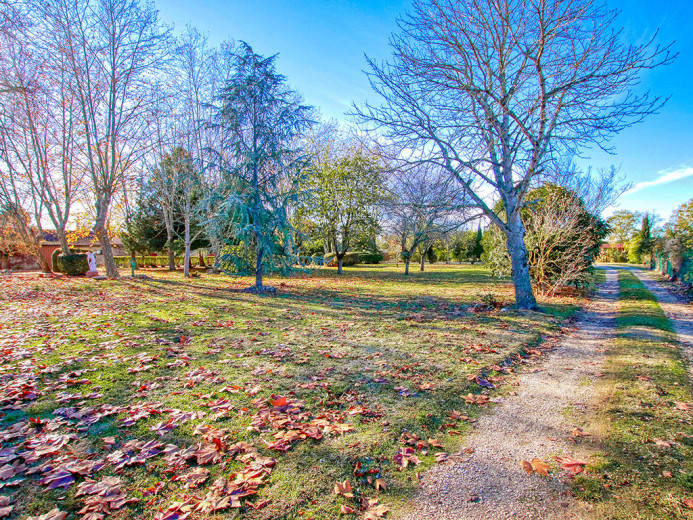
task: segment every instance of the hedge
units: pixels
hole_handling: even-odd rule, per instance
[[[79,276],[83,275],[89,271],[89,266],[86,254],[76,254],[64,255],[62,254],[58,256],[58,263],[64,273],[70,276]]]
[[[162,267],[168,267],[168,255],[160,255],[158,256],[137,256],[136,258],[137,268]],[[121,268],[130,268],[131,256],[117,256],[114,257],[116,265]],[[197,255],[191,256],[191,266],[194,267],[199,265],[199,256]],[[208,267],[214,265],[214,256],[207,256],[205,259],[205,263]],[[176,265],[183,265],[184,261],[184,256],[176,256],[174,260]]]
[[[383,252],[347,252],[343,258],[342,265],[345,266],[352,266],[363,263],[364,264],[379,264],[383,259]],[[337,265],[336,253],[329,253],[324,256],[325,263],[329,265]]]

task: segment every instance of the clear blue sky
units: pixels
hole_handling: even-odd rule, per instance
[[[174,24],[179,31],[187,24],[195,26],[215,44],[227,39],[247,41],[258,53],[266,55],[279,53],[278,68],[309,103],[319,108],[323,116],[345,119],[344,113],[353,102],[360,103],[373,96],[363,71],[365,67],[364,53],[379,60],[389,58],[388,37],[396,29],[395,18],[409,7],[409,0],[245,0],[155,0],[163,21]],[[629,0],[609,3],[622,11],[619,23],[626,28],[626,35],[632,41],[640,41],[658,30],[661,43],[675,40],[675,50],[681,54],[673,65],[648,73],[643,83],[654,92],[671,98],[660,114],[652,116],[644,123],[628,129],[614,139],[615,155],[607,155],[598,150],[590,152],[582,164],[600,167],[615,164],[636,188],[621,199],[620,208],[639,210],[655,210],[665,218],[679,205],[693,197],[693,3],[689,0]]]

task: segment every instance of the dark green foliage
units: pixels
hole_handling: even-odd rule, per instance
[[[451,254],[454,259],[458,261],[468,261],[472,263],[479,261],[484,251],[482,240],[483,234],[480,225],[476,231],[469,230],[456,233],[453,238],[451,249]]]
[[[383,261],[384,256],[382,252],[378,251],[376,252],[362,252],[358,253],[361,263],[366,264],[378,264]]]
[[[436,263],[438,259],[438,257],[432,246],[430,246],[426,251],[426,260],[430,263]]]
[[[59,255],[58,260],[63,272],[69,276],[81,276],[89,271],[89,267],[86,254],[78,253],[80,254]]]
[[[345,266],[353,266],[359,264],[377,264],[383,261],[384,256],[382,252],[378,251],[379,252],[348,252],[344,255],[342,265]],[[335,253],[329,253],[323,257],[326,263],[336,265],[337,261]]]

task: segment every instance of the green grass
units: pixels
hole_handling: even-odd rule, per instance
[[[104,450],[103,437],[117,436],[116,448],[131,439],[156,440],[185,448],[202,440],[193,430],[201,424],[223,429],[227,446],[240,441],[254,445],[260,454],[277,460],[270,476],[255,496],[242,499],[243,507],[219,512],[217,518],[330,519],[338,517],[341,504],[359,509],[358,501],[333,494],[334,482],[349,479],[358,497],[378,498],[391,509],[410,497],[417,484],[416,473],[434,465],[436,452],[459,450],[469,422],[449,418],[454,409],[474,419],[482,410],[465,402],[463,394],[488,392],[474,381],[475,375],[494,381],[500,394],[510,389],[513,360],[560,327],[582,301],[572,295],[541,301],[546,313],[521,313],[506,309],[513,303],[510,283],[492,278],[483,267],[438,265],[405,278],[393,265],[350,268],[339,278],[331,268],[267,282],[279,288],[274,298],[240,292],[251,280],[206,274],[192,280],[163,270],[141,270],[152,279],[97,282],[85,279],[7,278],[0,292],[0,335],[8,339],[1,345],[0,368],[5,375],[38,374],[39,396],[3,413],[0,429],[5,430],[33,418],[53,419],[57,408],[73,407],[82,410],[103,405],[126,406],[148,403],[159,413],[123,427],[124,412],[104,417],[80,430],[80,442],[71,442],[62,454],[71,450],[82,459],[102,458],[114,450]],[[199,489],[188,490],[170,478],[183,470],[172,470],[159,455],[120,473],[128,497],[142,500],[127,506],[114,518],[152,518],[153,512],[187,498],[204,496],[217,477],[231,477],[245,465],[237,457],[224,455],[222,464],[205,465],[211,476]],[[292,427],[252,429],[259,407],[277,396],[303,401],[304,422],[328,413],[354,429],[342,435],[325,433],[324,438],[295,440],[285,454],[267,447],[276,434]],[[76,485],[47,492],[32,475],[15,487],[7,488],[17,513],[42,515],[54,506],[73,514],[84,505],[84,497],[75,497]],[[441,441],[443,448],[428,446],[415,452],[422,464],[402,470],[393,460],[404,432]],[[170,415],[169,409],[205,412],[205,418],[192,420],[160,436],[150,428]],[[469,312],[466,306],[488,300],[488,293],[502,305],[489,311]],[[221,398],[228,400],[228,413],[213,419],[210,404]],[[56,426],[59,433],[75,432],[78,425],[75,419]],[[366,476],[383,479],[388,488],[377,492]],[[155,496],[145,496],[145,491],[162,481],[163,489]],[[256,511],[247,505],[269,499],[268,506]],[[115,474],[109,464],[91,478]],[[3,449],[25,441],[23,437],[4,442]],[[58,403],[58,395],[73,394],[77,399]],[[348,413],[361,406],[366,415]],[[357,468],[374,470],[360,477]]]
[[[617,337],[609,347],[604,379],[601,384],[605,404],[595,427],[602,430],[603,435],[596,439],[594,447],[598,451],[597,462],[587,473],[576,478],[572,487],[579,498],[592,502],[595,506],[595,518],[614,519],[693,519],[693,511],[684,505],[684,500],[693,498],[693,432],[691,411],[680,409],[683,402],[693,406],[687,368],[671,325],[655,298],[631,272],[619,271],[620,292]]]

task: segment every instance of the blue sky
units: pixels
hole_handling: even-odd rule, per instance
[[[162,19],[181,30],[188,22],[208,36],[213,45],[226,39],[245,40],[261,55],[279,54],[278,68],[309,103],[319,108],[323,116],[342,119],[352,102],[360,103],[374,98],[363,71],[365,67],[364,53],[379,60],[389,58],[388,37],[396,28],[396,18],[409,7],[409,1],[399,0],[252,0],[248,1],[226,0],[155,0]],[[662,111],[641,124],[626,130],[612,141],[616,154],[608,155],[598,150],[589,151],[581,163],[599,168],[616,164],[635,188],[621,198],[619,208],[638,210],[654,210],[665,218],[679,205],[693,197],[693,22],[693,3],[688,0],[629,0],[609,3],[622,11],[619,23],[626,29],[626,37],[634,43],[650,36],[658,29],[660,42],[676,41],[674,48],[680,55],[673,65],[647,73],[642,83],[654,92],[671,98]]]

